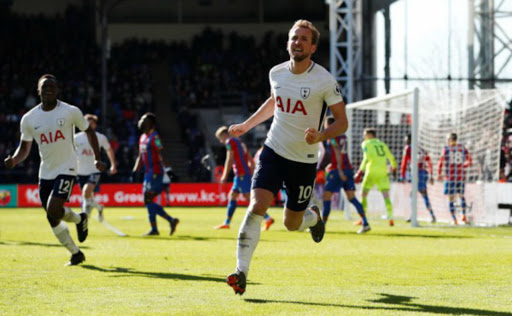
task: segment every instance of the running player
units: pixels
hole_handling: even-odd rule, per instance
[[[38,145],[41,162],[39,172],[39,194],[42,206],[45,210],[51,227],[54,234],[61,244],[71,253],[71,258],[67,265],[77,265],[86,260],[85,256],[76,245],[70,235],[65,221],[75,223],[77,227],[78,241],[83,242],[88,236],[88,217],[86,213],[77,214],[64,205],[69,198],[77,173],[77,157],[73,143],[74,127],[78,128],[86,133],[95,157],[94,165],[100,171],[104,170],[105,166],[100,160],[100,152],[96,135],[78,108],[61,101],[57,98],[59,91],[57,80],[53,75],[45,74],[38,81],[37,85],[41,103],[32,109],[23,116],[20,124],[21,128],[21,137],[19,146],[11,158],[10,154],[4,161],[7,168],[13,168],[26,159],[29,154],[33,139]]]
[[[250,199],[251,178],[254,170],[253,158],[247,149],[246,145],[238,138],[230,137],[226,126],[222,126],[216,131],[215,136],[220,142],[226,146],[226,157],[222,175],[220,179],[220,183],[225,183],[232,167],[235,174],[233,184],[229,193],[229,195],[226,218],[223,224],[215,227],[215,229],[229,229],[231,220],[237,206],[237,198],[241,192],[246,200]],[[265,223],[264,230],[268,230],[275,221],[267,214],[265,214]]]
[[[397,167],[396,160],[385,143],[376,138],[376,130],[371,128],[366,128],[364,131],[364,141],[362,142],[363,160],[355,177],[357,182],[364,173],[362,185],[362,203],[364,211],[367,212],[367,197],[370,190],[376,185],[383,196],[385,203],[390,227],[394,225],[392,206],[389,196],[389,179],[387,167],[387,160],[391,163],[392,168],[394,173]]]
[[[133,172],[135,172],[143,166],[144,170],[144,180],[143,185],[144,203],[148,211],[151,229],[143,236],[160,235],[157,227],[156,216],[159,215],[168,221],[170,225],[170,235],[173,235],[179,222],[179,218],[173,218],[165,212],[162,206],[154,202],[155,197],[161,193],[163,185],[162,185],[164,169],[163,147],[159,135],[156,130],[156,118],[155,114],[148,112],[143,115],[138,122],[139,129],[143,132],[139,140],[139,153],[134,166]]]
[[[82,212],[86,212],[89,218],[93,208],[97,208],[98,212],[98,218],[101,222],[103,219],[103,205],[98,204],[94,198],[94,194],[99,192],[101,175],[94,165],[94,153],[87,139],[87,134],[84,132],[80,132],[73,137],[78,158],[78,178],[82,194]],[[83,117],[88,121],[89,125],[95,132],[99,143],[100,149],[103,148],[106,152],[111,165],[110,170],[110,174],[113,175],[117,173],[115,155],[114,151],[111,147],[105,135],[96,131],[98,119],[97,115],[87,114]]]
[[[458,136],[455,132],[448,135],[448,145],[444,147],[438,165],[438,170],[439,180],[443,182],[443,166],[445,166],[445,175],[444,194],[449,196],[449,208],[455,225],[458,224],[455,211],[455,198],[457,194],[460,199],[462,214],[462,221],[468,224],[468,220],[466,214],[467,203],[464,195],[465,191],[466,169],[472,165],[472,159],[467,149],[462,145],[457,143]]]
[[[429,200],[429,197],[427,191],[427,182],[430,178],[430,183],[433,184],[433,171],[431,159],[427,151],[420,147],[418,147],[418,191],[422,195],[425,205],[429,212],[431,216],[431,223],[436,223],[436,218]],[[411,134],[408,134],[405,138],[405,146],[403,151],[403,155],[401,165],[401,176],[404,181],[407,177],[407,168],[412,172],[411,163],[412,160],[411,155]],[[406,222],[410,222],[409,218]]]
[[[308,207],[312,195],[318,158],[318,143],[344,133],[348,126],[344,105],[337,82],[329,72],[311,60],[311,56],[317,49],[319,33],[310,21],[298,20],[289,31],[287,46],[290,60],[273,67],[270,71],[269,76],[271,95],[250,118],[240,124],[231,125],[229,131],[235,138],[243,135],[257,125],[274,116],[252,183],[251,201],[239,231],[236,272],[227,277],[227,282],[234,290],[236,294],[244,294],[246,287],[246,279],[251,259],[260,237],[260,227],[263,217],[278,191],[284,183],[287,193],[287,197],[283,218],[284,226],[290,231],[301,230],[309,227],[314,242],[320,242],[324,235],[324,225],[317,206]],[[336,120],[330,127],[319,132],[328,105]]]
[[[352,167],[346,150],[347,146],[347,138],[345,135],[342,135],[331,138],[328,142],[328,144],[331,148],[331,161],[326,168],[327,177],[326,181],[325,190],[323,196],[323,204],[322,215],[324,223],[327,222],[331,209],[331,202],[332,194],[338,192],[343,188],[347,197],[348,201],[354,205],[358,213],[361,217],[362,228],[357,232],[360,234],[368,232],[371,229],[366,218],[363,207],[355,196],[355,188],[353,168]],[[335,121],[334,117],[330,116],[326,119],[325,126],[327,128],[332,125]]]

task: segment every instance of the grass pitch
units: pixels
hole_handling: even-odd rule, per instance
[[[138,237],[150,228],[145,209],[128,209],[105,209],[106,219],[131,237],[118,237],[94,219],[90,220],[88,240],[81,247],[87,259],[83,266],[63,267],[70,256],[54,237],[41,209],[0,209],[0,314],[24,315],[29,314],[45,315],[56,314],[84,315],[169,314],[221,315],[228,314],[253,314],[420,315],[431,314],[512,315],[512,228],[457,228],[439,225],[413,229],[398,219],[395,227],[387,227],[385,221],[371,220],[372,231],[364,236],[355,234],[356,228],[337,211],[331,216],[324,240],[319,244],[313,243],[308,232],[287,232],[281,223],[281,209],[271,209],[269,213],[277,219],[270,232],[263,232],[253,259],[246,294],[237,297],[224,281],[226,275],[234,271],[237,233],[245,208],[238,208],[230,230],[217,231],[211,228],[224,220],[225,208],[166,208],[181,220],[176,234],[170,238],[168,224],[159,218],[160,237]],[[72,236],[76,240],[75,226],[68,224]]]

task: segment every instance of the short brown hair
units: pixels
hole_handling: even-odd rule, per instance
[[[87,120],[93,120],[96,124],[98,121],[98,116],[97,116],[93,114],[88,114],[84,115],[84,118]]]
[[[376,129],[374,128],[365,128],[364,133],[366,134],[370,134],[374,137],[378,136],[377,135]]]
[[[317,29],[310,21],[302,19],[300,19],[296,21],[295,22],[290,30],[290,31],[295,28],[305,28],[309,29],[312,33],[312,44],[314,45],[318,45],[319,41],[320,35],[319,31]]]
[[[215,133],[215,136],[218,138],[223,134],[225,133],[228,134],[228,127],[226,126],[223,126],[219,127]]]

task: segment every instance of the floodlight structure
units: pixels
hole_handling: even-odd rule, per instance
[[[512,61],[512,40],[509,33],[502,24],[506,18],[512,19],[512,11],[508,11],[502,8],[507,0],[468,0],[468,24],[468,68],[469,90],[475,87],[486,88],[494,88],[496,82],[506,67]]]

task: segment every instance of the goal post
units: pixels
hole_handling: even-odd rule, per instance
[[[418,227],[418,219],[424,220],[430,217],[423,198],[418,193],[418,158],[419,148],[427,152],[431,158],[435,183],[427,186],[430,203],[438,220],[449,222],[451,218],[448,206],[448,199],[443,193],[443,184],[437,177],[438,162],[443,149],[447,144],[446,136],[453,131],[459,135],[458,143],[464,145],[472,156],[473,164],[466,169],[466,197],[475,224],[484,224],[493,225],[497,224],[494,208],[490,210],[484,194],[486,184],[496,183],[499,177],[499,160],[501,147],[502,131],[506,101],[503,94],[498,90],[471,90],[467,91],[439,90],[420,90],[416,88],[353,103],[347,105],[347,115],[349,119],[349,145],[348,152],[355,167],[361,163],[362,157],[361,145],[364,128],[371,127],[376,129],[378,138],[386,143],[397,160],[397,172],[399,172],[405,144],[404,139],[406,135],[411,134],[411,163],[407,173],[409,178],[407,182],[399,182],[397,177],[391,177],[390,195],[395,216],[411,218],[411,226]],[[384,203],[381,194],[372,189],[368,198],[368,215],[384,214]]]

